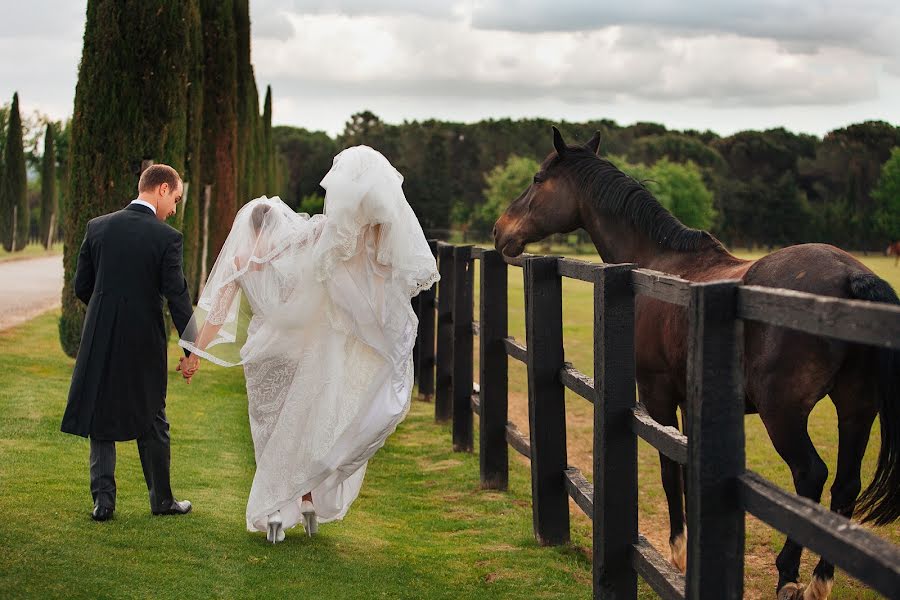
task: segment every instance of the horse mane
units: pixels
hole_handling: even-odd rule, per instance
[[[662,247],[677,251],[692,251],[717,246],[724,249],[716,238],[706,231],[687,227],[662,205],[643,184],[620,170],[609,161],[584,148],[570,146],[563,159],[557,159],[557,165],[569,170],[570,177],[575,184],[576,190],[585,195],[600,211],[622,218]]]

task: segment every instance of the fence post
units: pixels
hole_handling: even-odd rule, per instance
[[[434,393],[435,367],[435,316],[436,308],[435,303],[437,283],[419,294],[420,301],[419,310],[419,343],[418,380],[420,399],[427,402],[431,401]],[[429,240],[428,245],[433,255],[437,256],[437,240]]]
[[[435,420],[439,422],[446,422],[451,418],[452,410],[453,337],[452,304],[454,289],[453,246],[449,244],[439,243],[438,248],[440,280],[438,294],[437,334],[436,357],[435,395]]]
[[[637,438],[630,425],[635,398],[634,323],[634,297],[631,275],[633,264],[599,267],[594,289],[594,380],[595,384],[593,462],[594,478],[593,525],[593,598],[637,599],[637,574],[632,563],[633,548],[638,538]]]
[[[473,425],[473,414],[471,404],[473,389],[473,300],[472,245],[454,247],[454,259],[453,336],[453,372],[452,379],[453,413],[452,434],[454,451],[472,452],[474,446]]]
[[[690,599],[739,599],[743,597],[744,514],[739,499],[738,478],[745,470],[744,425],[745,402],[742,383],[742,322],[736,318],[738,280],[692,284],[688,311],[689,323],[687,374],[687,431],[688,439],[687,490],[688,551],[686,597]]]
[[[508,419],[508,359],[503,340],[508,334],[507,283],[507,265],[497,250],[484,250],[480,266],[480,324],[479,328],[480,358],[479,364],[480,404],[480,476],[482,488],[506,490],[508,486],[508,445],[506,439],[506,426]]]
[[[532,452],[531,459],[533,513],[533,530],[539,542],[545,545],[557,545],[569,542],[569,498],[565,486],[564,471],[567,467],[564,387],[559,379],[559,371],[564,365],[562,330],[562,289],[557,257],[536,257],[527,259],[524,266],[525,285],[526,334],[529,414],[529,426]]]
[[[200,292],[205,287],[208,271],[207,267],[209,246],[209,219],[211,204],[212,188],[212,184],[206,184],[204,187],[204,196],[202,212],[203,217],[202,224],[202,233],[201,240],[202,244],[201,255],[201,271],[199,283]]]
[[[420,352],[421,328],[421,293],[412,297],[410,301],[412,310],[416,316],[418,321],[417,330],[412,351],[413,365],[413,378],[414,384],[418,384]]]

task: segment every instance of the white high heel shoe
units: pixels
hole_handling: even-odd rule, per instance
[[[303,500],[300,507],[305,529],[309,537],[317,534],[318,528],[317,518],[314,507],[311,501]]]
[[[282,524],[281,516],[279,510],[269,516],[267,523],[267,541],[273,543],[283,542],[285,538],[285,533]]]

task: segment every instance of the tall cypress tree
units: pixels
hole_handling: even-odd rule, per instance
[[[237,87],[237,199],[239,206],[249,201],[256,190],[255,172],[257,147],[255,130],[259,119],[259,106],[258,95],[251,61],[249,0],[233,0],[236,49]]]
[[[72,357],[77,353],[83,320],[83,308],[75,298],[72,286],[78,253],[88,219],[119,209],[136,196],[140,161],[146,159],[168,164],[183,174],[186,142],[188,73],[191,66],[189,40],[185,35],[185,23],[198,0],[166,0],[150,3],[139,0],[88,0],[83,50],[76,90],[72,123],[64,239],[65,280],[62,297],[63,313],[60,322],[60,336],[63,350]]]
[[[206,267],[208,273],[229,232],[237,211],[237,47],[235,38],[234,7],[231,0],[200,0],[204,50],[203,130],[202,153],[200,159],[203,185],[212,184],[212,195],[208,220],[209,226],[208,253]],[[201,213],[201,231],[206,216]]]
[[[203,35],[199,2],[192,2],[186,25],[186,37],[189,42],[190,59],[188,65],[188,92],[185,169],[184,180],[187,187],[187,195],[182,211],[182,230],[184,237],[184,267],[192,298],[196,298],[198,294],[200,258],[200,221],[203,193],[201,170],[203,107]]]
[[[263,163],[265,185],[266,189],[271,190],[268,194],[274,194],[278,193],[278,183],[276,180],[276,158],[272,133],[272,92],[270,84],[266,90],[266,94],[264,104],[262,133],[263,132]]]
[[[56,193],[56,172],[55,133],[53,123],[48,123],[46,129],[44,151],[42,159],[41,180],[41,217],[40,236],[45,248],[49,248],[55,236],[57,218],[56,213],[57,202]]]
[[[3,229],[3,246],[8,251],[19,251],[24,248],[28,240],[30,227],[29,208],[27,200],[27,178],[23,140],[22,123],[20,114],[18,94],[15,92],[9,114],[4,155]]]

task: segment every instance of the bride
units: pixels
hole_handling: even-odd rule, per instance
[[[402,177],[381,154],[364,145],[342,151],[321,183],[326,190],[325,215],[296,214],[278,198],[257,198],[241,208],[203,290],[194,316],[196,339],[181,339],[179,344],[193,353],[180,367],[188,381],[197,369],[200,356],[221,366],[244,366],[256,470],[245,513],[248,531],[266,531],[268,542],[283,541],[284,531],[302,521],[308,536],[316,533],[318,524],[343,518],[360,491],[367,463],[409,410],[412,384],[412,351],[418,324],[409,299],[439,280],[435,263],[418,222],[403,193]]]

